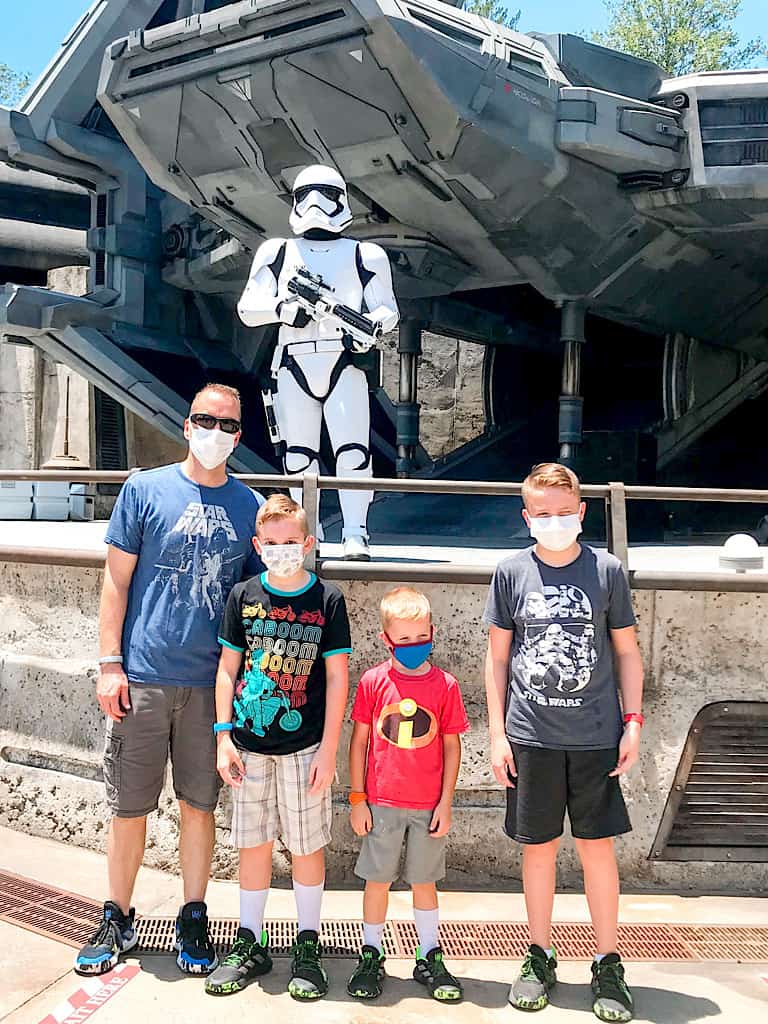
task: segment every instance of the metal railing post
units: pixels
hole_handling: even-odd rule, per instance
[[[610,482],[606,512],[608,548],[621,562],[626,574],[629,570],[628,553],[628,537],[626,495],[624,484],[619,482]]]
[[[305,472],[302,477],[302,505],[306,514],[309,532],[316,537],[319,520],[319,501],[318,478],[317,473]],[[316,572],[318,558],[317,541],[306,556],[304,564],[307,571]]]

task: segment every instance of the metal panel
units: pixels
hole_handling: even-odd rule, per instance
[[[655,860],[768,862],[768,702],[731,701],[708,704],[698,712],[690,728],[650,856]]]

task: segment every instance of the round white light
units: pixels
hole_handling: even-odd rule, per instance
[[[764,562],[763,556],[754,537],[746,534],[737,534],[728,538],[724,544],[719,557],[720,567],[734,570],[738,572],[744,572],[751,569],[762,569]]]
[[[757,541],[751,535],[743,534],[735,534],[728,538],[724,544],[724,551],[729,554],[735,556],[748,556],[753,557],[759,554],[759,549]]]

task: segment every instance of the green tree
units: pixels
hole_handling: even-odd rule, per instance
[[[8,106],[12,106],[18,101],[29,86],[29,76],[15,72],[5,64],[0,63],[0,105]]]
[[[603,0],[609,17],[606,31],[592,33],[594,42],[653,61],[672,75],[749,66],[765,51],[765,45],[759,38],[742,43],[733,23],[740,10],[742,0]]]
[[[511,12],[504,0],[463,0],[462,9],[466,11],[488,19],[498,24],[506,26],[512,29],[517,29],[522,11],[518,9],[516,13]]]

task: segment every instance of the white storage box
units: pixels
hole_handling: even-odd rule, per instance
[[[43,482],[34,484],[34,511],[33,516],[34,520],[57,521],[66,521],[69,517],[69,497],[71,485],[67,482]]]
[[[69,518],[74,521],[93,521],[94,517],[94,498],[93,494],[89,493],[89,485],[81,483],[74,483],[70,485],[69,498]]]
[[[31,520],[33,511],[33,485],[30,481],[0,481],[0,520]]]

